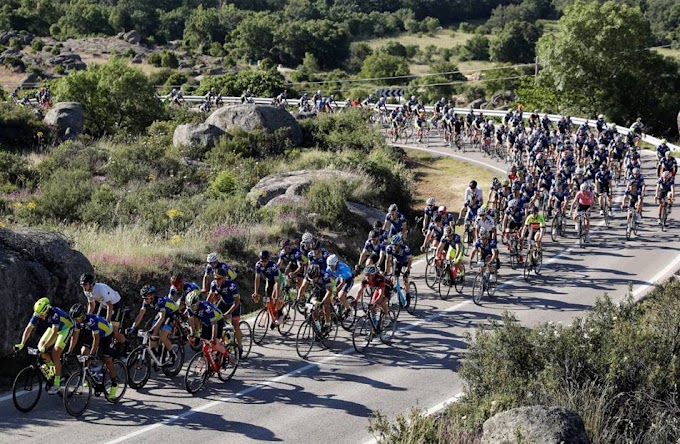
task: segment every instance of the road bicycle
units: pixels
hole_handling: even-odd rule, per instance
[[[226,382],[232,378],[239,364],[239,354],[237,345],[233,338],[233,328],[229,324],[225,324],[225,332],[231,328],[231,333],[225,336],[230,340],[226,344],[218,340],[209,340],[201,339],[202,349],[191,358],[187,367],[184,380],[185,388],[189,394],[196,394],[204,385],[210,377],[216,373],[221,381]]]
[[[514,271],[519,264],[523,262],[522,251],[522,242],[520,238],[520,234],[519,229],[515,229],[506,234],[506,246],[508,250],[510,266]]]
[[[660,217],[660,223],[662,231],[666,232],[667,225],[668,213],[670,212],[671,204],[667,197],[663,197],[665,198],[661,199],[662,207]]]
[[[541,271],[543,260],[543,255],[542,250],[538,250],[536,243],[533,238],[533,232],[530,232],[529,237],[528,244],[529,246],[526,259],[525,257],[523,274],[525,281],[528,281],[531,273],[533,271],[538,275]]]
[[[557,201],[554,207],[555,213],[551,223],[551,238],[553,242],[557,242],[558,236],[565,237],[566,235],[566,217],[562,211],[560,203]]]
[[[253,342],[258,345],[262,344],[269,330],[275,327],[282,336],[286,337],[290,335],[294,323],[297,316],[297,306],[298,308],[297,296],[293,297],[291,291],[287,291],[284,295],[285,299],[277,301],[276,305],[269,297],[262,297],[262,295],[257,295],[256,299],[261,299],[263,306],[256,316],[252,328],[252,332]],[[278,326],[273,321],[274,319],[278,319]]]
[[[444,266],[442,259],[431,256],[426,260],[425,278],[426,286],[434,290],[435,286],[439,284],[440,276]]]
[[[93,392],[97,397],[103,394],[106,400],[111,403],[118,403],[125,394],[128,385],[126,365],[119,359],[113,359],[113,365],[116,372],[116,379],[117,389],[115,394],[111,394],[112,390],[111,379],[107,366],[100,360],[91,355],[77,355],[76,358],[80,365],[80,371],[73,373],[66,382],[63,392],[63,403],[65,408],[70,415],[76,417],[81,416],[89,406]]]
[[[167,377],[173,377],[179,374],[184,363],[185,357],[184,347],[180,343],[179,338],[171,338],[172,352],[174,352],[175,358],[169,352],[161,342],[153,349],[150,344],[152,339],[157,341],[159,337],[152,337],[150,332],[142,330],[138,332],[138,336],[141,340],[142,344],[130,353],[127,360],[127,365],[128,383],[131,388],[136,389],[144,388],[150,377],[152,368],[158,372],[159,367]]]
[[[21,370],[14,379],[12,390],[12,397],[14,405],[18,410],[25,413],[31,411],[37,404],[42,394],[43,385],[46,392],[52,387],[54,380],[54,367],[48,367],[42,358],[38,349],[27,347],[26,350],[32,361],[29,365]],[[66,380],[72,373],[78,371],[78,365],[73,355],[62,355],[62,379]],[[19,354],[15,351],[14,355],[15,357]]]
[[[488,264],[479,260],[477,263],[478,270],[472,284],[472,296],[473,302],[477,305],[481,305],[481,300],[485,292],[490,297],[494,297],[497,286],[497,278],[498,280],[497,272],[494,265],[490,263]]]
[[[392,293],[397,297],[390,297],[390,300],[399,305],[399,308],[396,310],[398,314],[403,307],[409,314],[414,315],[418,299],[417,285],[411,279],[409,282],[409,287],[408,292],[410,296],[410,302],[406,308],[407,299],[405,294],[401,286],[401,280],[400,276],[397,276],[392,279]],[[389,275],[385,277],[389,279]]]
[[[586,241],[586,234],[584,222],[584,218],[588,216],[585,211],[579,211],[576,213],[577,217],[577,231],[579,247],[583,247]]]
[[[389,300],[393,298],[392,293],[385,296],[388,298],[388,313],[384,313],[380,306],[377,305],[377,301],[380,295],[380,289],[375,288],[372,292],[370,302],[368,305],[366,314],[357,320],[352,331],[352,343],[355,350],[359,353],[364,353],[372,341],[374,337],[378,337],[382,343],[388,345],[391,343],[397,327],[398,311],[399,304],[390,303]],[[379,314],[375,313],[379,310]]]
[[[327,320],[322,326],[322,320],[324,317],[321,301],[314,297],[311,302],[306,304],[306,312],[305,321],[301,324],[296,337],[296,352],[302,359],[307,359],[316,341],[325,349],[331,349],[334,342],[337,336],[337,324],[331,320]]]
[[[634,207],[629,207],[628,209],[626,223],[626,239],[629,240],[631,239],[633,232],[637,237],[640,223],[639,220],[639,215]]]
[[[461,259],[461,265],[463,268],[462,272],[457,269],[453,261],[445,260],[441,269],[438,281],[438,293],[441,300],[448,300],[451,294],[451,289],[454,288],[457,293],[462,294],[466,282],[464,265]]]
[[[611,219],[610,213],[611,209],[609,205],[608,198],[607,194],[603,195],[603,203],[601,207],[602,212],[606,227],[610,229],[610,217]]]

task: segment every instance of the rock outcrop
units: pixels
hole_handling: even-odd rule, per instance
[[[0,229],[0,305],[0,327],[4,333],[0,338],[0,356],[8,355],[12,350],[13,344],[19,342],[24,328],[31,316],[34,302],[45,295],[57,306],[67,309],[75,302],[83,300],[82,291],[79,284],[79,277],[83,272],[93,272],[93,267],[83,254],[71,248],[66,239],[55,233],[40,229],[22,228],[15,230]],[[36,342],[39,338],[34,334],[32,339]]]
[[[225,131],[236,128],[241,128],[246,131],[261,130],[272,133],[282,128],[288,128],[288,134],[294,145],[301,145],[303,136],[301,128],[296,119],[287,111],[273,106],[249,104],[241,104],[222,107],[211,114],[206,121],[207,124],[211,124]]]
[[[512,409],[498,414],[488,419],[483,426],[482,444],[513,444],[517,443],[550,444],[590,444],[583,422],[579,415],[574,412],[558,407],[532,406]]]
[[[173,137],[173,144],[175,147],[179,147],[195,145],[206,148],[210,148],[214,146],[218,138],[226,135],[225,131],[213,125],[204,123],[202,124],[183,124],[176,127]]]
[[[58,136],[63,140],[75,137],[83,132],[84,122],[84,112],[80,103],[74,102],[59,102],[52,107],[47,113],[44,119],[46,124],[56,127]]]
[[[72,52],[63,52],[49,60],[49,63],[54,66],[62,66],[67,71],[73,71],[82,70],[86,69],[87,65],[83,62],[80,55]]]
[[[139,31],[135,30],[131,30],[123,34],[122,38],[127,42],[133,44],[139,44],[141,41],[143,37],[142,35]]]

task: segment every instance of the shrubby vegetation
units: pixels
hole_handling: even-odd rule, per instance
[[[391,424],[380,414],[372,422],[373,432],[386,434],[386,442],[422,442],[421,436],[430,436],[425,442],[478,442],[483,422],[496,413],[519,406],[532,405],[560,406],[577,412],[583,419],[592,443],[628,442],[669,443],[680,439],[680,411],[678,387],[680,380],[679,349],[680,305],[677,301],[680,293],[680,282],[673,280],[655,290],[644,303],[636,304],[630,299],[616,305],[607,297],[603,298],[585,318],[575,320],[569,327],[548,323],[532,328],[523,327],[509,314],[504,315],[502,322],[492,322],[490,328],[478,330],[463,360],[460,373],[466,384],[465,394],[459,402],[451,404],[441,417],[424,417],[417,411],[409,415],[410,423],[403,416]]]

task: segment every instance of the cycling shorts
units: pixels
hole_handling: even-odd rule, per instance
[[[590,209],[590,205],[586,205],[579,203],[578,206],[578,212],[586,212]]]
[[[378,263],[380,259],[380,254],[376,253],[371,253],[370,258],[369,256],[370,261],[374,264],[378,264]]]
[[[448,251],[447,249],[446,259],[456,263],[462,259],[464,255],[464,248],[462,244],[461,245],[459,250],[457,254],[456,252],[456,248],[453,246],[449,246]]]
[[[606,194],[608,195],[612,193],[611,187],[609,182],[597,182],[596,184],[600,194]]]
[[[274,290],[276,285],[277,281],[276,279],[267,279],[265,285],[265,295],[270,298],[273,297]]]
[[[54,339],[48,343],[48,340],[57,326],[54,326],[45,330],[45,331],[39,342],[39,346],[43,344],[46,350],[51,347],[58,348],[63,350],[70,336],[71,328],[64,328],[58,331],[58,333]]]
[[[402,264],[396,263],[398,264],[395,264],[394,276],[398,278],[402,274],[404,278],[408,278],[409,274],[408,271],[404,271],[401,269],[406,268],[408,268],[406,264]]]
[[[513,220],[510,220],[508,224],[508,228],[511,230],[519,229],[522,228],[522,222],[518,223]]]
[[[217,307],[220,311],[226,315],[227,311],[231,308],[233,304],[231,305],[226,304],[223,300],[219,300],[221,301],[217,304]],[[232,320],[236,320],[237,322],[240,318],[241,314],[241,305],[239,305],[239,307],[231,313]]]
[[[346,281],[345,282],[338,290],[338,293],[343,292],[349,293],[354,284],[354,280],[352,279],[350,279]]]
[[[115,347],[114,346],[113,336],[112,334],[105,337],[100,337],[100,341],[99,348],[103,357],[106,358],[112,357],[110,358],[116,357]]]
[[[201,331],[200,338],[206,340],[212,340],[212,332],[213,324],[207,325],[201,323]],[[216,338],[221,338],[222,336],[225,323],[224,319],[221,319],[216,322],[217,328],[217,334]]]
[[[122,321],[123,311],[123,306],[122,301],[118,301],[120,302],[113,304],[113,311],[111,319],[111,324],[118,324]],[[99,303],[98,308],[96,315],[101,317],[106,318],[107,314],[107,305],[104,303]]]

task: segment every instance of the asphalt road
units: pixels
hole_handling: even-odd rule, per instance
[[[579,249],[572,224],[566,238],[555,244],[547,238],[544,244],[544,270],[526,283],[519,273],[506,266],[500,270],[499,288],[495,300],[484,299],[481,306],[473,305],[468,293],[443,302],[426,287],[423,277],[425,265],[421,259],[412,270],[420,293],[415,317],[401,312],[398,334],[390,347],[374,341],[363,356],[353,351],[349,334],[341,330],[332,352],[315,348],[307,362],[296,356],[293,340],[270,333],[263,347],[254,345],[249,360],[243,361],[232,381],[224,383],[213,377],[196,396],[188,395],[183,388],[183,373],[171,380],[155,373],[145,388],[139,392],[129,389],[122,403],[113,406],[101,398],[93,398],[90,408],[80,419],[71,418],[65,411],[58,396],[44,395],[35,409],[26,415],[15,410],[10,396],[0,396],[0,443],[85,441],[90,443],[247,442],[259,441],[363,443],[373,438],[367,429],[370,412],[379,409],[392,418],[415,407],[434,410],[460,393],[463,384],[456,371],[465,352],[465,333],[472,333],[478,324],[500,318],[504,310],[512,311],[526,326],[546,321],[568,323],[593,306],[597,298],[607,293],[616,300],[623,299],[630,289],[637,299],[674,271],[680,263],[678,225],[672,212],[669,231],[663,233],[654,223],[655,211],[647,204],[640,235],[630,241],[625,241],[623,213],[616,212],[611,228],[605,230],[598,215],[592,220],[596,226],[591,244]],[[506,167],[475,154],[460,155],[435,144],[430,150],[437,154],[468,160],[504,172]],[[651,155],[644,156],[648,188],[652,188],[653,164]],[[488,184],[480,184],[486,192]]]

